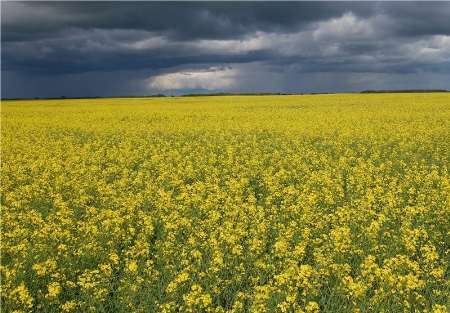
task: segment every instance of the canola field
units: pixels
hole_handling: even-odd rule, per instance
[[[190,97],[12,101],[3,101],[1,116],[2,159],[1,203],[1,296],[3,312],[378,312],[448,312],[450,305],[449,253],[450,249],[450,93],[435,94],[401,94]]]

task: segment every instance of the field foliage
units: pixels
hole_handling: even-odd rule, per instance
[[[388,312],[447,312],[449,308],[450,186],[450,94],[416,94],[184,97],[121,99],[6,101],[2,102],[1,271],[3,312]]]

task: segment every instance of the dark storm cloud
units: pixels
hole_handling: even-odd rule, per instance
[[[450,35],[450,2],[430,2],[389,2],[379,4],[378,9],[380,14],[384,14],[390,17],[391,21],[389,24],[392,32],[396,33],[396,35],[418,37],[416,36],[431,35]]]
[[[7,41],[20,40],[33,40],[40,36],[45,37],[62,28],[77,27],[88,29],[92,28],[111,29],[131,29],[146,30],[161,33],[177,39],[187,40],[203,38],[211,39],[234,38],[259,30],[264,31],[289,31],[307,23],[340,15],[348,9],[346,3],[321,3],[269,2],[253,3],[244,2],[238,3],[214,2],[172,2],[168,3],[148,2],[91,2],[87,3],[73,2],[54,2],[50,3],[41,2],[6,3],[3,18],[4,23],[7,27],[5,34]],[[362,15],[368,15],[371,10],[371,5],[362,3],[356,4],[349,3],[354,11]]]
[[[450,77],[450,3],[446,2],[245,2],[165,2],[2,2],[2,95],[6,97],[68,95],[144,94],[169,89],[183,90],[191,88],[238,91],[306,91],[291,88],[314,88],[306,84],[299,86],[288,83],[287,79],[299,79],[308,74],[321,84],[319,77],[324,77],[322,85],[317,87],[333,91],[349,91],[361,86],[356,81],[365,74],[374,78],[366,80],[368,89],[380,84],[380,77],[384,77],[387,85],[399,85],[408,88],[408,80],[392,84],[393,80],[421,73],[425,80],[438,82],[435,88],[450,88],[448,80],[441,82],[436,78]],[[339,76],[342,81],[333,83],[329,78]],[[413,77],[414,84],[419,84],[420,78]]]

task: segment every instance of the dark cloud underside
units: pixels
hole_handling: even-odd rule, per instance
[[[148,94],[160,92],[179,93],[193,91],[275,91],[293,92],[316,91],[348,91],[379,88],[450,88],[450,2],[442,2],[190,2],[2,2],[2,97],[102,96],[124,94]]]

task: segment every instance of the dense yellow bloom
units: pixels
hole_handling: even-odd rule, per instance
[[[74,310],[76,308],[77,304],[75,301],[69,301],[65,302],[65,303],[61,305],[61,308],[63,312],[70,312]]]
[[[36,273],[39,276],[43,276],[56,270],[57,265],[55,260],[50,259],[46,261],[45,262],[33,264],[32,268]]]
[[[57,297],[60,293],[61,291],[61,287],[59,283],[57,282],[53,282],[48,285],[48,290],[47,297],[49,298],[53,298]]]
[[[1,202],[2,212],[1,279],[2,311],[7,312],[269,312],[449,312],[448,260],[450,203],[449,141],[450,127],[450,94],[423,94],[185,97],[15,101],[2,101],[1,119],[2,171]]]
[[[127,267],[128,271],[134,273],[137,271],[138,267],[138,266],[135,260],[132,260],[128,262]]]
[[[24,284],[22,281],[22,283],[13,290],[12,290],[10,294],[13,299],[15,298],[16,302],[22,306],[28,309],[32,308],[33,306],[33,299],[30,295],[28,289]]]
[[[319,313],[320,311],[320,309],[318,303],[313,301],[311,301],[306,305],[305,312],[310,313]]]
[[[437,304],[432,306],[434,307],[433,308],[432,313],[446,313],[448,312],[448,308],[446,306]]]

